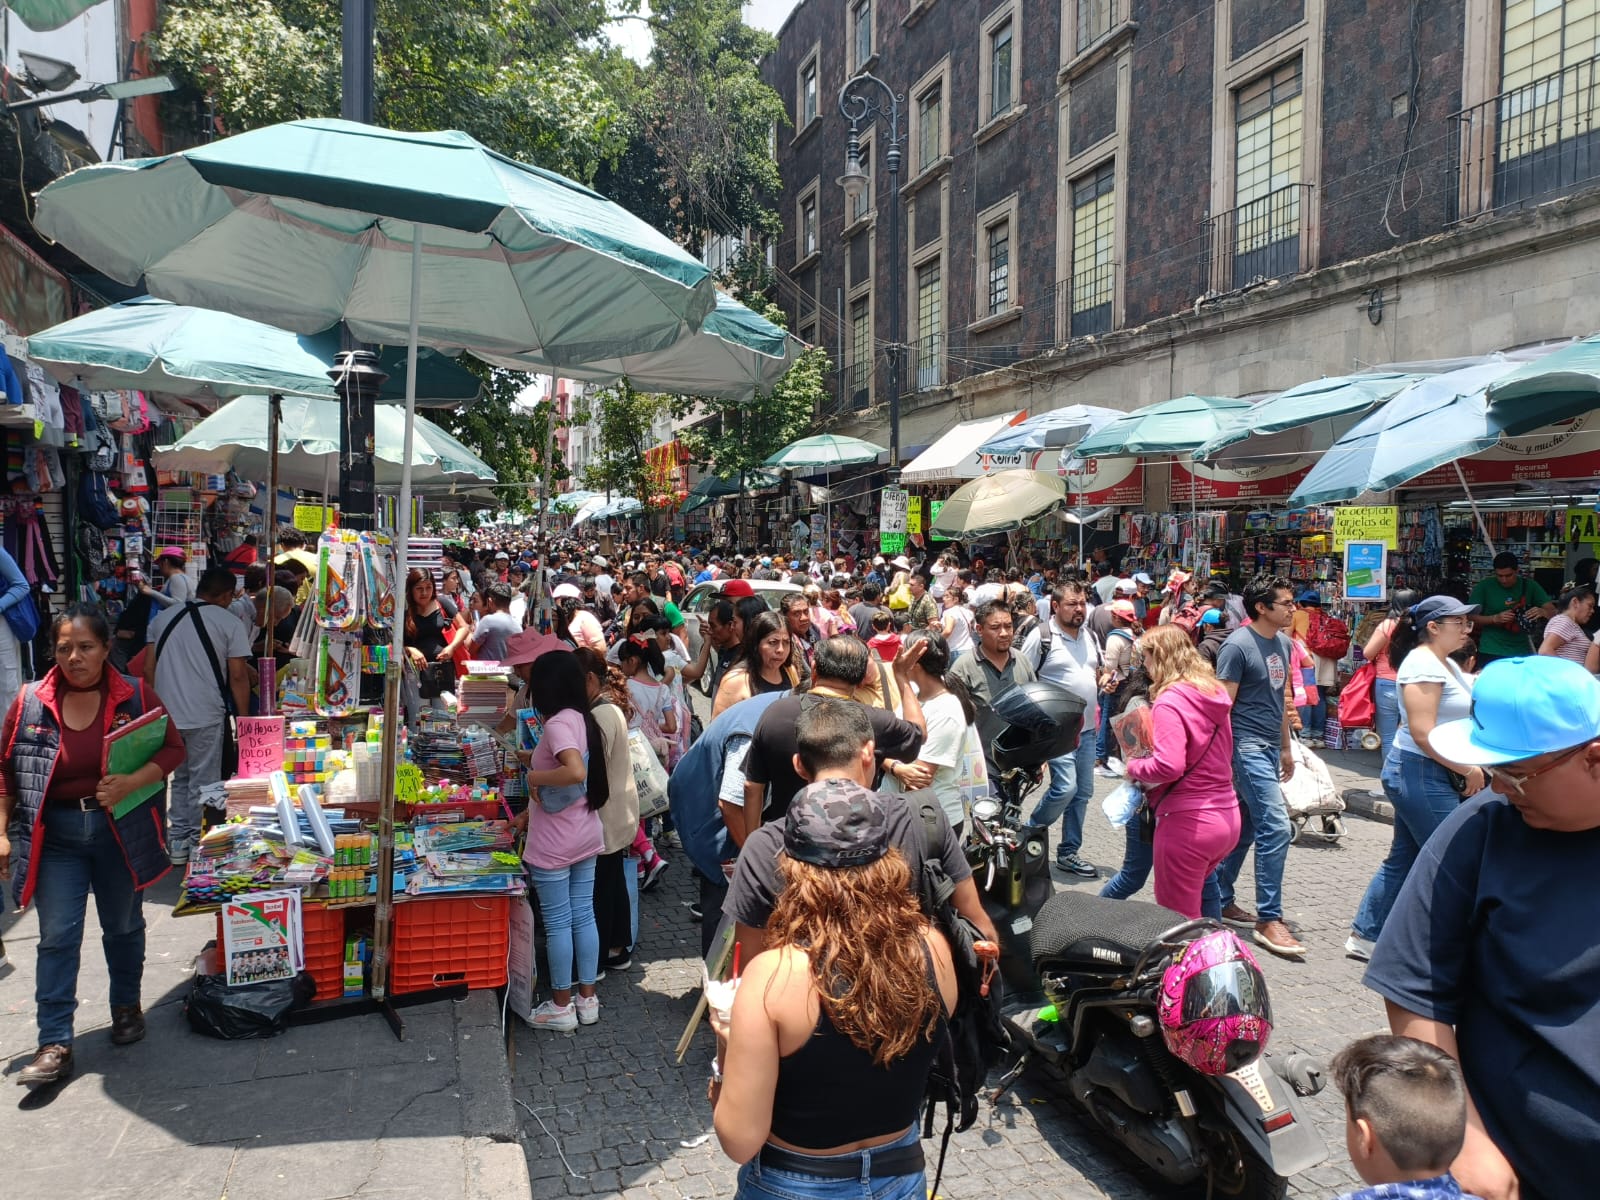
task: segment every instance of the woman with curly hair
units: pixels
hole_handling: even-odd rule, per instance
[[[873,767],[869,726],[859,704],[824,700],[800,722],[800,758],[814,782],[798,794],[788,810],[779,869],[783,884],[765,931],[765,949],[748,965],[734,1001],[713,1084],[716,1131],[725,1153],[740,1163],[738,1200],[845,1196],[875,1200],[921,1200],[927,1193],[918,1117],[926,1083],[957,997],[949,944],[921,913],[905,856],[891,845],[886,800],[865,786]]]

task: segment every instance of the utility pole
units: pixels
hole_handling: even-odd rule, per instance
[[[372,528],[375,523],[376,503],[372,446],[375,440],[375,385],[369,383],[372,375],[384,378],[376,368],[376,357],[346,330],[342,334],[342,351],[336,358],[334,377],[341,401],[341,441],[339,463],[339,484],[342,524],[355,529]],[[372,124],[375,109],[374,76],[375,0],[342,0],[342,77],[341,116],[349,121]]]

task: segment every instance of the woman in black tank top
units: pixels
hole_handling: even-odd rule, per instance
[[[949,945],[922,915],[905,858],[888,844],[885,802],[858,779],[871,764],[811,765],[826,777],[798,794],[788,810],[780,869],[784,885],[767,926],[767,949],[749,964],[734,1003],[723,1059],[725,1082],[716,1098],[716,1130],[725,1152],[740,1163],[738,1200],[845,1196],[889,1200],[922,1200],[927,1188],[916,1120],[956,990]],[[801,717],[801,744],[866,745],[871,733],[858,703],[833,699]],[[842,727],[816,737],[818,722]]]

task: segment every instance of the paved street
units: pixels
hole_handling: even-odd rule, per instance
[[[571,1036],[517,1028],[514,1091],[535,1197],[624,1195],[633,1200],[668,1200],[732,1195],[734,1172],[711,1135],[705,1081],[713,1043],[707,1026],[701,1029],[682,1068],[673,1061],[674,1048],[699,992],[698,928],[687,915],[693,887],[680,855],[657,892],[644,898],[640,950],[632,970],[601,982],[602,1021]],[[1381,1004],[1359,985],[1361,965],[1344,957],[1342,947],[1359,895],[1390,844],[1390,826],[1357,818],[1337,846],[1309,837],[1291,849],[1286,881],[1287,917],[1311,952],[1305,963],[1289,963],[1261,953],[1272,994],[1276,1052],[1302,1049],[1326,1058],[1355,1036],[1383,1027]],[[952,1198],[1000,1195],[1138,1200],[1172,1193],[1137,1176],[1104,1139],[1029,1084],[952,1141],[940,1194]],[[1329,1147],[1329,1161],[1294,1181],[1291,1196],[1327,1198],[1359,1183],[1344,1154],[1342,1104],[1331,1089],[1306,1103]],[[1085,854],[1108,875],[1121,860],[1122,836],[1091,806]],[[1340,788],[1372,782],[1343,767],[1371,767],[1376,755],[1328,755]],[[1253,905],[1253,882],[1247,866],[1239,897]],[[1112,786],[1098,780],[1101,797]]]

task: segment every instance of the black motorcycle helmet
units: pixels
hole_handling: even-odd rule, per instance
[[[1043,680],[1033,680],[1011,688],[994,700],[993,713],[1008,725],[992,744],[993,763],[1001,769],[1034,767],[1071,752],[1077,748],[1087,706],[1083,699],[1057,684]]]

